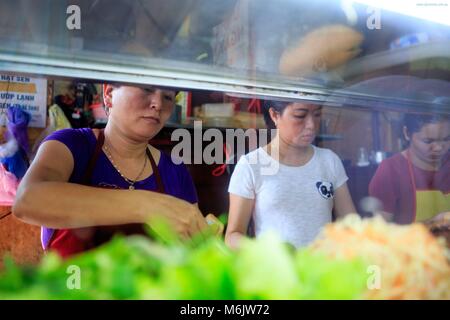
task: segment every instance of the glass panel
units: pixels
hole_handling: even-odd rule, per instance
[[[375,5],[388,7],[389,10],[367,6],[368,1],[235,0],[142,0],[132,1],[80,0],[73,1],[29,0],[3,0],[0,4],[0,71],[137,83],[142,83],[198,89],[218,90],[238,94],[294,99],[326,100],[333,105],[353,104],[368,107],[396,109],[429,107],[435,96],[449,95],[450,43],[450,27],[441,17],[450,15],[447,1],[426,5],[427,1],[419,3],[415,1],[403,2],[404,10],[399,10],[383,0]]]

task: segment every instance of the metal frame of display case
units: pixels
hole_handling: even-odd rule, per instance
[[[103,8],[99,0],[94,3],[84,0],[75,1],[84,11],[87,27],[72,31],[66,29],[66,2],[62,1],[57,4],[42,0],[40,5],[39,1],[21,0],[19,8],[24,11],[29,7],[32,11],[18,26],[31,28],[32,36],[28,38],[23,31],[6,35],[0,46],[0,72],[42,76],[49,78],[82,79],[100,82],[115,82],[181,88],[189,90],[206,90],[226,92],[231,95],[268,99],[312,101],[336,107],[343,105],[373,110],[427,111],[433,102],[407,97],[387,96],[382,94],[360,93],[348,89],[348,85],[358,80],[366,80],[367,74],[382,70],[388,75],[390,68],[415,61],[432,58],[442,58],[450,60],[450,39],[413,44],[398,48],[388,48],[383,30],[367,30],[365,23],[354,25],[354,29],[363,33],[372,48],[364,56],[350,60],[342,66],[329,71],[325,70],[309,76],[284,76],[269,68],[260,70],[261,64],[271,59],[272,49],[287,48],[297,43],[297,38],[324,25],[341,24],[351,26],[346,19],[342,20],[345,11],[338,1],[309,2],[305,1],[285,1],[277,3],[267,0],[254,0],[230,2],[191,0],[187,2],[172,1],[163,4],[157,1],[122,2],[130,11],[113,7]],[[116,39],[114,43],[128,40],[131,22],[150,22],[156,25],[156,31],[167,30],[171,40],[176,42],[178,32],[190,14],[194,15],[196,20],[190,22],[199,26],[204,23],[210,38],[205,38],[211,42],[222,42],[212,37],[218,33],[216,28],[222,25],[224,34],[240,32],[238,41],[247,48],[232,54],[249,61],[228,64],[220,59],[212,64],[196,63],[195,58],[184,62],[183,49],[190,49],[181,46],[174,56],[161,54],[122,53],[101,47]],[[419,26],[433,30],[443,28],[445,34],[450,38],[450,29],[444,26],[413,18],[387,13],[383,15],[390,27],[400,24],[401,34]],[[123,33],[114,34],[117,38],[112,38],[100,17],[105,17],[110,22],[124,22]],[[433,112],[450,112],[449,106],[433,104]],[[146,5],[152,5],[162,10],[155,15],[156,11],[149,16]],[[262,51],[265,58],[255,64],[254,55]],[[364,7],[358,6],[359,14],[365,18],[366,11]],[[203,35],[197,30],[194,35],[196,40],[203,39]],[[269,31],[280,32],[280,35],[268,35]],[[120,17],[120,21],[111,18],[111,14]],[[284,35],[290,38],[284,42],[280,39]],[[304,21],[297,21],[299,12]],[[178,5],[178,11],[168,7]],[[266,27],[275,22],[273,29]],[[85,47],[76,41],[84,41]],[[386,33],[392,32],[387,25]],[[224,39],[226,44],[233,39]],[[155,24],[155,18],[162,20]],[[137,20],[142,15],[144,21]],[[102,30],[89,30],[96,27]]]
[[[0,53],[0,71],[7,73],[42,76],[52,79],[82,79],[100,82],[117,82],[141,85],[154,85],[192,90],[206,90],[226,92],[230,95],[245,97],[255,97],[264,99],[295,100],[303,100],[313,102],[321,102],[329,106],[338,107],[344,104],[353,106],[357,108],[396,111],[424,111],[432,104],[428,101],[419,101],[365,94],[359,94],[341,89],[334,90],[310,81],[295,81],[284,78],[277,79],[272,76],[270,80],[254,79],[232,73],[228,69],[224,69],[220,76],[208,74],[208,67],[196,66],[197,73],[188,72],[182,69],[167,69],[161,68],[162,62],[154,59],[149,61],[148,68],[111,65],[106,62],[102,64],[89,62],[67,60],[54,58],[47,58]],[[433,111],[450,112],[448,106],[433,105]],[[181,63],[176,63],[181,66],[186,66]],[[358,60],[355,64],[361,64]],[[382,106],[385,100],[386,106]]]

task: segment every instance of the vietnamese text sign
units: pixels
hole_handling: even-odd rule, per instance
[[[17,107],[29,113],[31,117],[29,127],[38,127],[42,128],[46,126],[47,87],[47,79],[17,76],[0,74],[0,112],[6,112],[7,107]],[[5,125],[5,123],[1,123],[1,125]]]

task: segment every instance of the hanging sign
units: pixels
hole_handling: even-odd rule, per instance
[[[46,126],[47,89],[47,80],[42,78],[35,78],[20,76],[0,74],[0,112],[5,113],[8,107],[17,107],[29,113],[31,117],[29,127],[35,127],[42,128]],[[5,117],[0,117],[1,121],[4,121]],[[5,123],[0,123],[0,125],[5,125]]]

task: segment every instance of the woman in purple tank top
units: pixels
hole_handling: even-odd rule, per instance
[[[189,237],[206,227],[206,222],[197,206],[197,196],[193,182],[184,164],[176,164],[169,157],[147,143],[160,131],[170,116],[174,106],[175,92],[151,87],[136,87],[106,84],[103,87],[104,104],[108,114],[108,122],[105,129],[100,131],[89,129],[66,129],[53,133],[42,144],[33,162],[20,184],[12,214],[26,222],[43,226],[42,233],[42,243],[45,249],[53,250],[65,257],[91,249],[110,239],[113,234],[120,233],[128,234],[141,232],[143,223],[152,223],[156,217],[164,217],[182,237]]]

